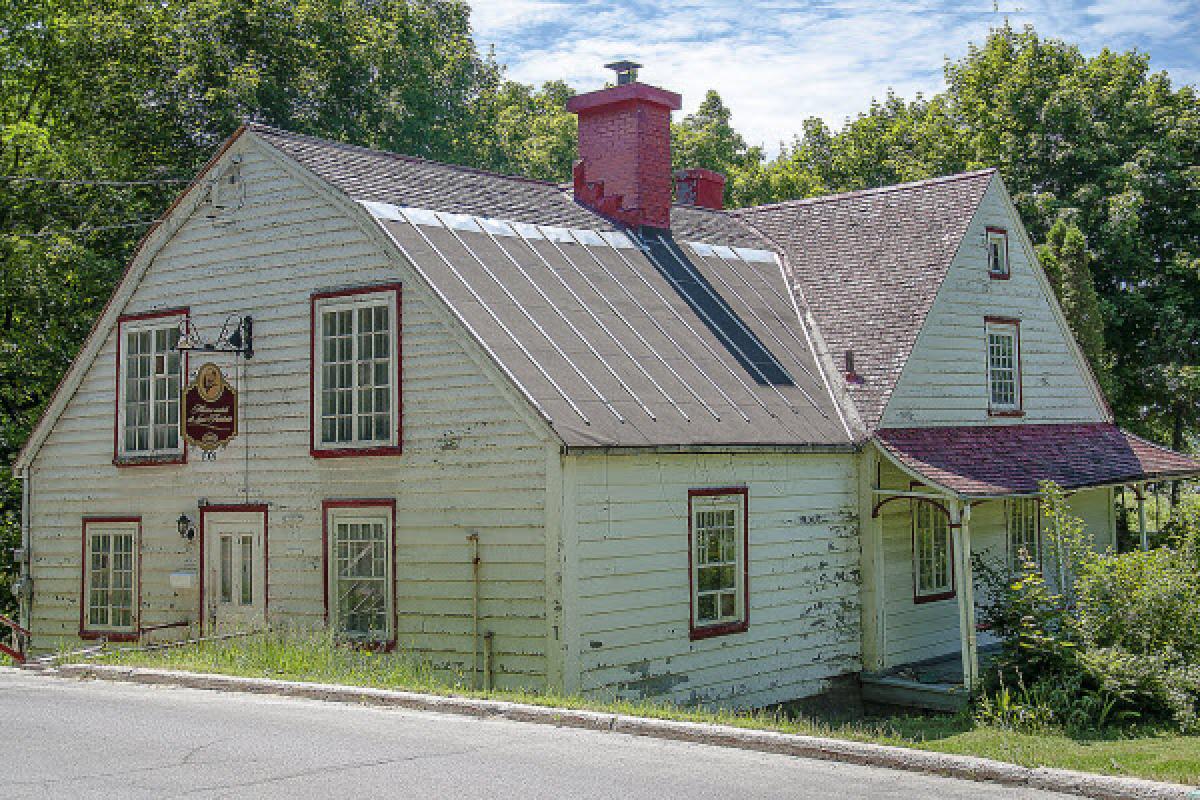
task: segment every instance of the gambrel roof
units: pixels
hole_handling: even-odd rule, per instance
[[[840,364],[846,350],[855,353],[855,371],[863,380],[849,383],[847,388],[869,430],[876,427],[916,343],[917,337],[972,219],[997,171],[988,169],[900,185],[734,210],[730,214],[751,225],[781,247],[791,276],[804,295],[830,351]]]

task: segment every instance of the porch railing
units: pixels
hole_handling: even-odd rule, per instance
[[[0,626],[4,626],[11,630],[8,643],[0,640],[0,653],[7,655],[20,665],[26,661],[26,648],[30,633],[16,622],[4,615],[0,615]]]

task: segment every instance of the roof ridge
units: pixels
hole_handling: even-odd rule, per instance
[[[354,144],[292,131],[256,122],[247,122],[245,127],[253,131],[285,136],[371,155],[384,157],[412,163],[444,167],[458,171],[560,189],[563,183],[556,181],[549,181],[447,162]]]
[[[983,169],[952,174],[903,183],[806,198],[800,198],[752,206],[730,209],[733,214],[783,207],[815,204],[900,191],[968,179],[997,173],[998,169],[993,167]]]

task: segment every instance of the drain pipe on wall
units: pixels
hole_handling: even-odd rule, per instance
[[[21,546],[22,550],[18,572],[19,577],[18,606],[18,623],[27,629],[32,631],[32,605],[33,599],[31,569],[32,558],[31,511],[32,481],[29,468],[27,465],[18,476],[22,483],[21,534]],[[29,641],[24,645],[29,648]]]
[[[471,533],[466,538],[471,545],[472,581],[472,636],[473,646],[472,669],[472,689],[479,689],[479,598],[480,576],[479,539],[478,533]]]
[[[484,670],[484,691],[491,692],[493,688],[493,642],[494,634],[491,630],[484,633],[484,647],[483,652]]]

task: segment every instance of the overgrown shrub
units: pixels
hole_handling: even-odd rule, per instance
[[[993,723],[1029,729],[1055,725],[1076,730],[1097,729],[1119,723],[1169,724],[1184,731],[1200,731],[1200,514],[1193,508],[1181,509],[1171,524],[1172,537],[1166,545],[1147,552],[1098,552],[1080,520],[1072,515],[1062,490],[1044,483],[1046,558],[1043,568],[1029,563],[1018,576],[997,565],[980,564],[987,599],[981,617],[1002,640],[1000,653],[987,672],[976,713]]]

